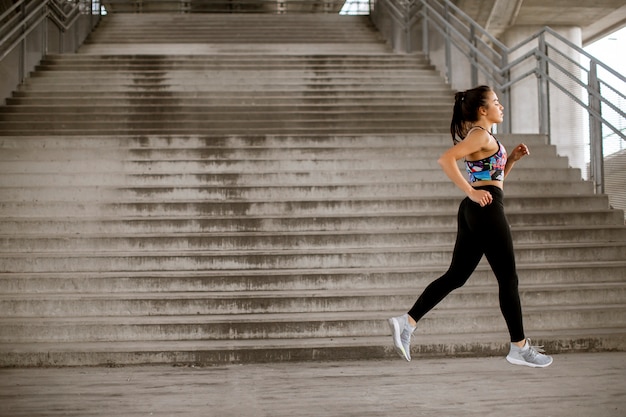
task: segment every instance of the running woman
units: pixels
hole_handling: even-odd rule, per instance
[[[406,314],[388,319],[392,334],[394,346],[398,354],[407,361],[411,361],[410,348],[411,337],[420,319],[454,290],[464,286],[484,254],[496,277],[499,288],[499,302],[510,336],[510,350],[506,358],[511,364],[535,367],[548,367],[552,362],[552,357],[543,354],[538,347],[531,346],[524,333],[522,314],[512,238],[509,225],[504,212],[503,197],[503,182],[516,162],[530,153],[528,147],[522,143],[515,147],[510,154],[491,132],[494,125],[503,121],[503,107],[494,91],[489,86],[480,86],[469,90],[456,93],[450,130],[454,145],[441,155],[438,161],[444,172],[467,196],[460,204],[458,212],[458,231],[451,263],[447,272],[429,285]],[[469,180],[465,179],[458,168],[457,162],[464,158]]]

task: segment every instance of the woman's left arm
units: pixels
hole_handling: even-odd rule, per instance
[[[514,148],[512,152],[508,155],[507,162],[504,171],[504,177],[506,178],[515,163],[523,157],[529,155],[529,149],[525,144],[521,143]]]

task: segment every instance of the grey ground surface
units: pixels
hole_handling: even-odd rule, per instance
[[[414,359],[410,364],[401,360],[341,362],[317,362],[234,365],[208,367],[137,366],[114,368],[98,367],[94,368],[0,369],[0,416],[263,416],[394,416],[399,417],[432,416],[451,417],[462,416],[621,417],[626,416],[626,352],[612,353],[556,354],[553,366],[545,369],[535,369],[510,365],[502,358]]]

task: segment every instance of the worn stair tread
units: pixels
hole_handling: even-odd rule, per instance
[[[350,336],[340,337],[281,339],[213,340],[161,341],[157,343],[153,341],[126,342],[122,341],[108,342],[71,342],[18,344],[10,343],[0,343],[0,352],[30,353],[41,352],[137,352],[149,351],[158,352],[194,350],[192,351],[219,349],[235,350],[242,349],[265,349],[269,347],[281,348],[316,347],[321,348],[336,345],[342,345],[355,347],[364,346],[385,346],[393,350],[391,336]],[[458,334],[453,335],[447,334],[418,334],[412,340],[412,346],[436,344],[455,345],[453,344],[483,345],[496,344],[508,349],[508,335],[504,331],[489,333],[464,333],[460,338]],[[534,342],[561,339],[575,341],[591,337],[613,337],[626,338],[626,331],[622,328],[616,328],[608,326],[606,328],[565,330],[561,329],[534,331],[530,336]]]
[[[22,230],[18,237],[13,233],[6,233],[0,232],[0,239],[20,240],[39,239],[63,239],[86,240],[109,239],[167,239],[201,238],[203,237],[215,239],[233,237],[241,238],[250,237],[280,237],[287,236],[294,237],[345,236],[368,236],[393,235],[402,236],[406,235],[438,233],[443,234],[456,233],[456,225],[432,227],[425,226],[418,229],[401,229],[393,228],[372,230],[364,229],[332,230],[307,230],[303,231],[281,230],[235,231],[174,231],[166,232],[162,231],[128,232],[108,232],[99,230],[95,232],[88,231],[77,234],[76,230],[69,232],[47,232]],[[613,224],[587,225],[576,225],[548,226],[531,226],[511,225],[512,233],[528,231],[536,232],[575,231],[615,230],[624,232],[626,237],[626,226]],[[58,218],[16,218],[6,217],[0,220],[0,225],[4,222],[36,221],[57,222],[63,222]],[[78,222],[74,219],[67,221],[75,225],[81,221],[88,223],[95,221],[104,222],[108,220],[121,221],[134,220],[126,218],[115,218],[105,219],[100,217],[90,219],[80,218]],[[597,243],[613,242],[608,239]]]
[[[121,135],[85,135],[81,137],[71,136],[43,136],[39,135],[23,136],[4,136],[0,138],[0,143],[4,146],[9,146],[16,149],[33,147],[37,149],[48,148],[86,148],[105,149],[167,147],[168,144],[180,149],[209,147],[233,149],[241,148],[274,147],[282,149],[296,147],[319,148],[317,147],[349,148],[403,146],[419,146],[423,143],[434,145],[444,145],[450,143],[450,135],[446,133],[416,134],[393,134],[387,133],[358,135],[348,133],[328,135],[304,134],[294,134],[279,135],[240,135],[236,134],[224,135],[190,135],[178,136],[156,135],[138,136],[129,134]],[[526,143],[532,141],[539,145],[546,145],[546,136],[539,134],[516,134],[514,138],[523,139]],[[511,138],[510,134],[497,135],[503,138]]]
[[[131,292],[97,293],[77,291],[70,293],[64,293],[0,294],[0,300],[55,300],[70,299],[74,300],[107,299],[119,300],[123,299],[140,300],[153,299],[157,300],[182,299],[213,299],[217,300],[236,299],[249,299],[298,298],[333,298],[406,295],[407,289],[384,287],[386,288],[364,288],[321,290],[296,290],[290,289],[281,291],[275,290],[207,291],[179,291],[157,292]],[[519,287],[521,292],[543,291],[568,291],[626,289],[626,283],[618,282],[595,282],[593,283],[574,283],[560,284],[556,283],[536,284],[523,284]],[[484,285],[468,284],[455,292],[464,294],[477,293],[498,293],[497,285]],[[415,293],[419,293],[419,287],[411,289]]]
[[[79,317],[65,316],[43,317],[6,317],[0,318],[0,325],[25,324],[31,323],[44,325],[63,324],[74,325],[78,324],[95,325],[106,323],[113,326],[120,325],[164,324],[203,324],[207,325],[228,324],[245,324],[256,323],[260,326],[266,323],[305,323],[328,322],[344,323],[351,322],[373,322],[378,326],[388,318],[399,314],[398,310],[378,311],[358,311],[311,312],[295,313],[291,312],[281,313],[240,313],[236,314],[152,315],[143,315],[89,316]],[[619,304],[575,304],[572,305],[524,306],[524,312],[529,315],[536,314],[545,315],[553,312],[564,314],[569,312],[583,314],[597,311],[622,313],[626,311],[626,306]],[[470,307],[458,307],[436,308],[432,313],[434,319],[465,317],[477,318],[482,317],[496,317],[501,318],[501,313],[497,305],[497,299],[491,307],[474,308]],[[556,326],[554,330],[569,331]],[[614,323],[607,323],[607,327],[613,327]],[[626,333],[626,329],[621,328],[622,332]],[[429,332],[425,334],[438,334]]]
[[[347,247],[339,248],[331,247],[323,248],[262,249],[208,249],[200,250],[194,249],[160,250],[149,249],[145,250],[136,249],[132,252],[115,250],[105,251],[87,249],[83,252],[73,252],[54,253],[39,251],[34,251],[29,253],[5,251],[0,253],[0,257],[70,257],[81,257],[87,255],[91,257],[105,257],[112,256],[127,257],[144,256],[148,253],[154,256],[216,256],[279,255],[318,254],[355,253],[379,253],[398,252],[398,247],[357,247],[353,248]],[[516,250],[551,249],[626,247],[626,240],[616,242],[557,242],[543,243],[539,246],[532,244],[516,244]],[[414,253],[444,251],[444,252],[453,250],[449,244],[435,244],[427,246],[405,246],[402,251]]]
[[[334,207],[339,204],[367,206],[372,205],[375,213],[381,212],[378,205],[383,204],[387,207],[383,212],[388,214],[399,212],[420,213],[412,208],[408,209],[403,208],[408,204],[436,205],[440,204],[453,205],[456,209],[463,196],[459,194],[427,197],[419,196],[399,196],[382,199],[374,196],[365,196],[322,198],[313,196],[299,197],[284,196],[271,199],[263,198],[248,199],[244,202],[237,202],[225,200],[210,201],[194,199],[170,201],[141,202],[113,201],[106,203],[82,201],[80,206],[90,209],[87,213],[99,207],[101,216],[87,215],[79,217],[86,220],[93,218],[114,220],[152,217],[157,218],[178,218],[182,215],[171,214],[165,215],[154,215],[152,210],[147,210],[147,216],[115,215],[101,213],[103,208],[115,208],[140,206],[144,209],[163,206],[169,209],[188,206],[206,208],[241,204],[248,205],[262,205],[278,207],[276,213],[258,214],[250,214],[258,217],[271,216],[281,213],[298,213],[297,205],[320,207]],[[561,200],[576,201],[595,201],[604,203],[601,209],[610,210],[607,195],[588,195],[584,196],[558,193],[551,195],[527,195],[507,193],[505,206],[517,205],[506,210],[519,210],[522,204],[525,212],[532,212],[539,209],[530,204],[537,204],[543,206],[541,212],[557,213],[566,212],[592,212],[599,208],[580,204],[573,207],[555,207],[548,204]],[[12,220],[26,218],[35,220],[40,219],[63,219],[63,216],[45,216],[40,214],[21,217],[14,215],[3,217]],[[358,211],[356,215],[366,215],[368,211]],[[73,205],[73,202],[57,202],[63,205]],[[65,216],[69,219],[76,219],[76,214]],[[194,217],[203,214],[194,212],[190,217]],[[29,202],[36,206],[38,202]],[[388,208],[395,207],[394,211]],[[285,210],[285,205],[290,210]]]
[[[338,212],[334,213],[290,213],[286,215],[274,214],[245,216],[239,215],[183,215],[177,216],[153,215],[149,213],[143,216],[115,216],[111,215],[74,217],[70,215],[65,218],[76,218],[76,222],[99,222],[103,223],[110,222],[153,221],[188,221],[211,220],[238,220],[287,219],[291,218],[298,219],[344,219],[348,218],[353,219],[380,217],[412,218],[429,217],[442,217],[457,216],[457,207],[453,209],[443,210],[433,213],[427,213],[399,211],[386,211],[373,213],[359,213],[355,214]],[[508,214],[512,216],[517,214],[530,216],[544,214],[561,214],[565,216],[578,213],[612,213],[616,211],[607,207],[602,210],[575,209],[527,210],[529,209],[508,210]],[[60,216],[34,218],[30,217],[6,217],[4,221],[41,220],[48,220],[63,221],[64,217]],[[132,204],[134,200],[124,201],[111,199],[103,204]],[[177,200],[176,203],[192,203],[199,200]],[[605,226],[623,227],[619,224],[612,223]],[[321,199],[309,199],[306,201],[328,201]],[[524,227],[521,225],[513,225],[514,228]],[[247,203],[255,202],[252,200],[243,200]],[[457,205],[461,198],[457,196]],[[569,225],[574,228],[579,228],[575,225]],[[231,200],[237,202],[242,200]],[[143,203],[143,200],[136,203]],[[568,227],[564,223],[563,227]]]
[[[57,271],[12,272],[4,271],[0,272],[0,278],[6,277],[37,278],[42,276],[54,278],[65,277],[92,277],[96,275],[103,278],[110,277],[161,277],[180,276],[192,278],[197,277],[208,277],[257,276],[261,278],[265,276],[275,276],[312,274],[316,275],[351,274],[363,274],[385,272],[440,272],[448,266],[442,265],[412,265],[413,266],[355,267],[331,267],[322,269],[316,268],[274,268],[260,269],[248,268],[244,269],[171,271],[158,270],[126,271],[65,271],[61,272]],[[539,269],[552,268],[556,269],[573,267],[573,268],[610,266],[615,267],[626,266],[626,260],[586,261],[580,261],[572,259],[567,261],[544,263],[531,262],[531,263],[517,262],[517,269]],[[479,264],[475,271],[490,269],[487,264]]]
[[[100,220],[105,221],[124,220],[159,219],[202,218],[204,210],[187,214],[177,214],[172,209],[178,207],[204,208],[244,204],[248,210],[251,205],[265,205],[278,207],[275,213],[251,213],[252,218],[272,218],[280,213],[298,216],[311,216],[310,210],[301,212],[292,208],[298,205],[321,207],[333,207],[339,204],[358,204],[367,208],[368,204],[373,206],[372,212],[364,211],[352,212],[357,217],[377,213],[384,215],[404,214],[409,215],[429,215],[410,208],[403,208],[407,204],[428,204],[433,205],[442,204],[457,208],[464,196],[458,195],[445,195],[428,198],[417,196],[399,196],[382,199],[372,196],[356,196],[352,198],[322,198],[311,196],[296,198],[287,196],[270,199],[256,198],[243,201],[233,201],[225,200],[209,201],[197,199],[181,199],[174,201],[121,201],[97,202],[81,201],[79,206],[87,208],[85,215],[79,216],[75,213],[64,215],[52,215],[32,214],[23,216],[9,215],[2,217],[8,221],[31,220],[51,220],[76,219],[80,221]],[[566,194],[550,196],[546,195],[526,196],[519,194],[507,195],[505,205],[524,204],[524,208],[512,207],[506,212],[541,213],[592,213],[598,211],[614,211],[608,207],[608,198],[604,196],[593,196],[579,197],[584,201],[591,200],[606,203],[602,209],[581,207],[546,207],[540,210],[536,207],[532,207],[530,203],[549,203],[558,200],[567,200],[576,199],[577,195]],[[103,209],[119,209],[125,206],[129,208],[140,207],[146,211],[146,215],[114,215],[103,212]],[[342,213],[324,211],[315,213],[316,216],[338,216]],[[170,211],[166,214],[154,214],[153,210],[165,205]],[[75,206],[76,202],[58,201],[57,205],[66,207]],[[97,208],[101,209],[98,216],[89,213]],[[0,201],[0,208],[7,205],[11,201]],[[377,205],[384,204],[387,210],[380,211]],[[35,201],[28,204],[35,206],[40,203]],[[54,203],[46,201],[45,205],[49,207]],[[236,211],[231,215],[236,217],[241,215]],[[388,209],[396,204],[395,210]],[[226,217],[223,213],[217,217]],[[438,211],[430,214],[437,215]],[[289,206],[288,211],[283,208]],[[448,211],[453,212],[452,207]]]
[[[442,179],[427,181],[399,181],[371,182],[355,180],[348,182],[331,183],[320,181],[293,183],[253,184],[208,184],[204,185],[190,184],[185,186],[150,184],[146,185],[140,184],[133,186],[124,185],[116,186],[107,184],[94,186],[86,185],[67,185],[63,184],[51,186],[34,185],[30,186],[9,186],[1,187],[6,191],[42,192],[52,190],[58,192],[75,190],[79,193],[86,193],[91,190],[101,191],[102,193],[111,192],[109,199],[112,201],[118,197],[123,201],[133,200],[127,195],[135,192],[140,200],[145,200],[149,194],[186,191],[198,193],[225,190],[255,191],[259,189],[272,190],[279,190],[310,191],[313,187],[317,190],[333,191],[339,188],[364,192],[363,197],[373,197],[367,194],[371,190],[387,185],[392,198],[396,198],[395,194],[403,194],[393,189],[404,187],[418,187],[422,188],[437,186],[444,189],[448,194],[443,194],[444,198],[457,192],[453,185]],[[535,186],[552,186],[556,189],[560,186],[587,186],[592,187],[590,183],[585,182],[545,180],[541,181],[538,179],[533,181]],[[512,180],[507,181],[508,187],[523,186],[528,185],[528,180]],[[230,197],[235,201],[240,200],[251,201],[245,197]],[[211,197],[201,195],[197,198],[211,201]],[[4,197],[2,201],[11,201],[10,197]],[[183,196],[173,199],[180,200]],[[190,197],[187,201],[193,201]]]
[[[0,273],[0,285],[6,295],[23,293],[27,288],[29,293],[69,293],[103,291],[111,294],[132,292],[139,293],[203,291],[232,292],[252,290],[269,291],[300,290],[324,290],[366,288],[413,288],[425,286],[445,271],[448,265],[422,265],[410,267],[394,267],[306,269],[228,270],[149,271],[57,272],[32,272]],[[523,286],[541,284],[547,280],[551,283],[577,284],[592,281],[597,283],[614,282],[624,282],[626,278],[626,261],[586,262],[580,260],[563,263],[520,263],[517,269]],[[486,263],[480,262],[467,286],[496,284],[492,272]]]
[[[217,364],[292,361],[346,360],[367,358],[372,359],[399,359],[390,342],[388,337],[362,337],[340,338],[335,337],[318,339],[293,339],[288,345],[287,340],[265,340],[262,344],[253,342],[242,344],[226,341],[145,342],[41,344],[32,343],[20,345],[10,344],[0,344],[1,357],[0,366],[93,366],[97,365],[112,366],[168,363],[172,365],[195,366],[208,366]],[[412,355],[415,362],[421,357],[488,356],[504,356],[508,351],[508,336],[504,333],[464,335],[465,341],[459,341],[458,337],[442,335],[423,337],[421,342],[413,344]],[[617,350],[626,342],[626,335],[618,330],[606,332],[582,329],[577,333],[538,332],[533,334],[533,341],[546,346],[550,353]]]
[[[100,271],[96,273],[92,271],[34,272],[0,272],[0,278],[33,279],[38,279],[42,277],[57,278],[83,278],[96,279],[146,277],[180,277],[192,279],[196,278],[225,277],[257,277],[261,279],[268,276],[285,276],[302,275],[331,276],[335,274],[362,274],[385,273],[407,273],[416,272],[441,273],[447,266],[437,265],[421,265],[417,266],[370,267],[340,268],[320,268],[250,269],[211,270],[169,271],[158,270],[150,271]],[[625,260],[601,261],[583,261],[571,260],[566,262],[534,263],[517,263],[517,270],[576,268],[598,268],[603,266],[616,267],[626,266],[626,258]],[[479,264],[475,271],[490,270],[488,265]],[[599,279],[592,282],[604,282]]]

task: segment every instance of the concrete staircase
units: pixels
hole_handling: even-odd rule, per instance
[[[407,311],[423,288],[448,268],[455,234],[456,212],[461,195],[438,168],[436,158],[451,143],[447,131],[452,93],[421,55],[393,55],[363,18],[318,15],[248,16],[198,15],[110,15],[79,54],[48,57],[0,111],[0,366],[247,362],[381,358],[394,357],[385,318]],[[621,211],[609,209],[607,196],[594,195],[591,186],[539,135],[501,135],[503,143],[528,142],[533,155],[518,164],[507,183],[507,208],[515,239],[527,333],[552,352],[626,349],[626,232]],[[482,263],[467,286],[456,291],[420,323],[413,356],[500,355],[506,350],[508,336],[497,306],[497,285],[486,263]],[[175,36],[148,39],[139,36],[155,25],[168,28]],[[311,44],[299,33],[324,28]],[[241,18],[251,35],[236,31]]]

